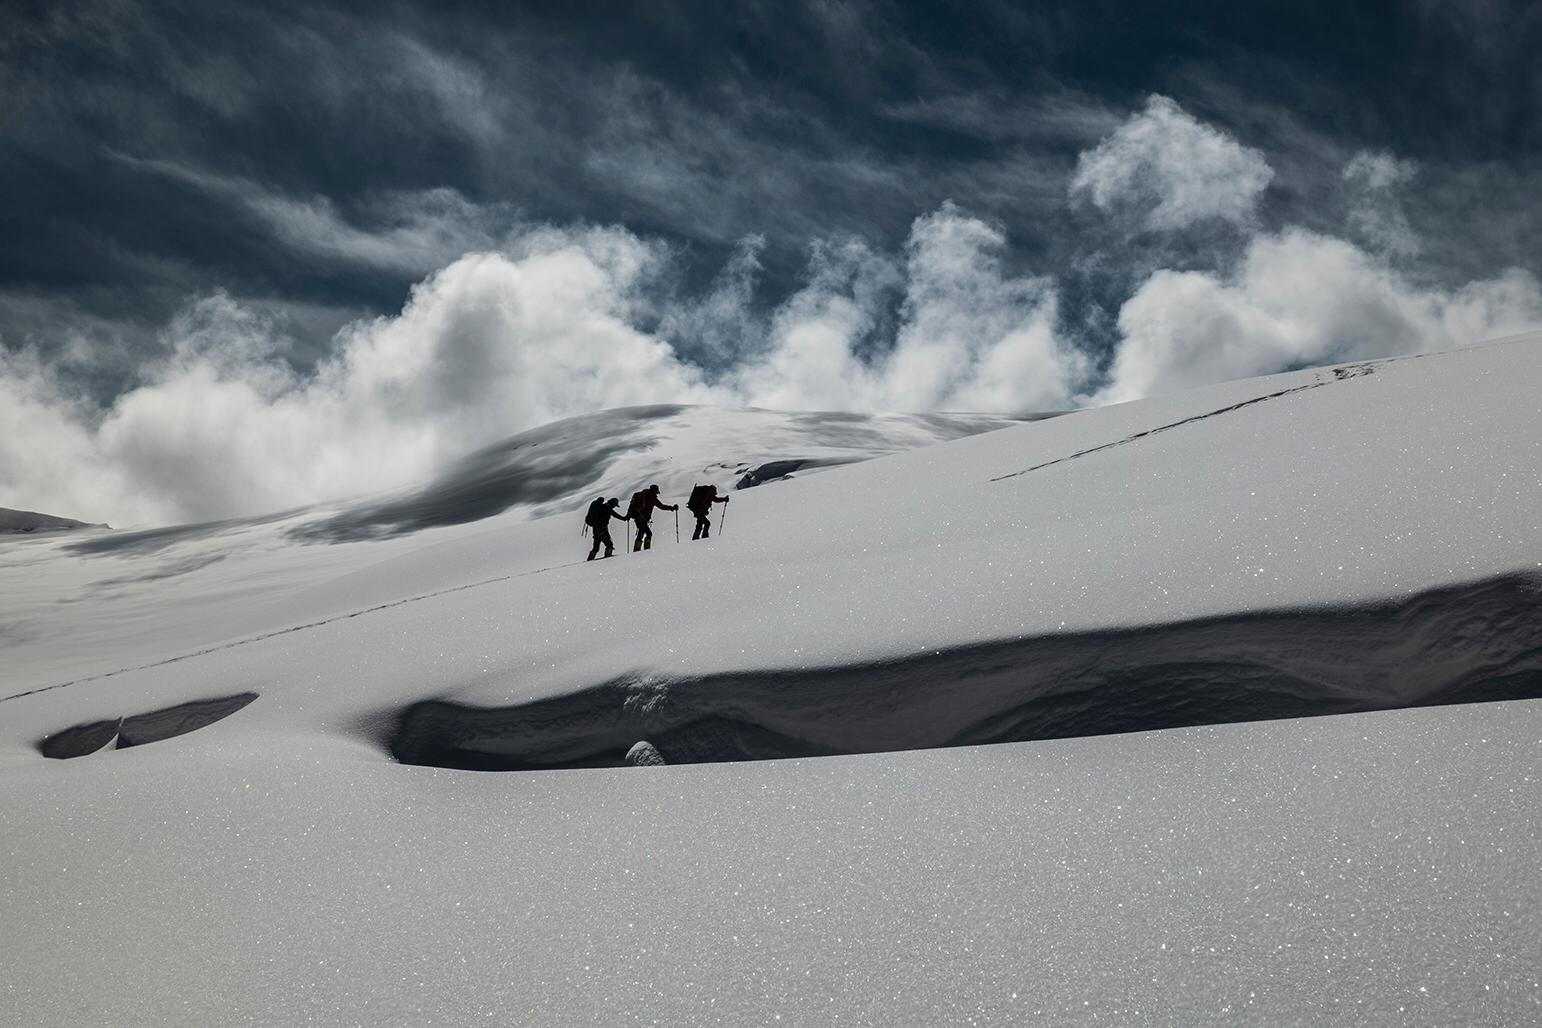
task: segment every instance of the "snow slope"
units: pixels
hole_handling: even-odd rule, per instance
[[[195,648],[219,643],[239,634],[253,604],[264,605],[301,587],[438,542],[446,529],[498,516],[500,526],[582,508],[597,494],[627,496],[648,482],[658,482],[665,496],[684,497],[695,482],[714,481],[723,489],[767,464],[797,464],[799,475],[1019,423],[1027,419],[965,414],[861,415],[833,412],[785,412],[657,405],[599,412],[531,430],[466,457],[435,480],[399,494],[250,518],[154,528],[0,547],[0,642],[6,643],[7,668],[0,681],[37,682],[97,673]]]
[[[870,751],[1097,733],[1429,703],[1542,696],[1542,593],[1536,512],[1542,499],[1542,346],[1519,342],[1247,381],[999,430],[735,494],[716,538],[586,565],[576,517],[505,516],[372,542],[317,542],[315,514],[93,552],[24,543],[8,558],[30,584],[5,591],[32,639],[0,692],[0,849],[13,873],[0,886],[0,1000],[27,1022],[118,1018],[211,1022],[572,1023],[1000,1023],[1525,1023],[1539,1016],[1537,752],[1542,700],[907,753]],[[81,651],[46,629],[49,585],[106,560],[132,581],[132,606],[82,596]],[[610,769],[642,738],[681,767]],[[586,768],[537,774],[474,774],[445,768]],[[743,757],[867,754],[746,764]],[[211,596],[219,619],[190,615]]]
[[[1013,417],[973,414],[904,415],[744,410],[678,405],[619,408],[563,420],[515,436],[464,458],[438,479],[397,496],[368,499],[298,527],[300,537],[334,541],[373,538],[479,520],[516,506],[537,517],[579,509],[597,494],[626,498],[644,484],[659,483],[664,496],[686,496],[693,485],[706,479],[746,487],[946,441],[1052,415]]]

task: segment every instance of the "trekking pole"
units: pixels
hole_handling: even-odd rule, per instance
[[[674,513],[675,513],[675,519],[676,537],[677,545],[679,542],[679,527],[678,506]]]
[[[627,552],[630,552],[631,542],[631,523],[628,519],[626,532],[627,536]]]
[[[726,513],[728,506],[726,501],[723,506],[723,510],[720,515],[719,524],[719,531],[720,537],[723,533],[723,527],[726,520]]]

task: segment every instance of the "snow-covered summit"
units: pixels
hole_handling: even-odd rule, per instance
[[[536,517],[579,509],[597,494],[626,497],[645,483],[657,483],[665,496],[685,496],[696,482],[709,481],[745,488],[1001,428],[1039,418],[973,414],[857,414],[841,412],[791,412],[684,405],[657,405],[614,409],[570,418],[530,430],[467,456],[432,481],[395,496],[369,498],[294,529],[300,537],[333,541],[390,536],[438,526],[468,523],[515,508]]]
[[[87,528],[102,528],[107,526],[90,524],[77,520],[34,512],[0,507],[0,534],[11,533],[27,533],[60,531]]]

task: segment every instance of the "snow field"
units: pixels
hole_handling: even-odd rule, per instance
[[[722,535],[586,566],[578,514],[527,521],[522,512],[370,542],[302,543],[285,532],[296,519],[230,526],[95,558],[32,539],[4,552],[4,568],[32,584],[5,599],[20,661],[7,665],[0,717],[0,1019],[28,1023],[706,1023],[1523,1024],[1542,1014],[1537,756],[1542,700],[1147,731],[1149,726],[1416,702],[1539,694],[1538,510],[1542,508],[1542,347],[1526,340],[1439,355],[1275,376],[1012,427],[735,494]],[[744,763],[744,759],[1081,733],[1132,733],[992,746]],[[99,722],[106,749],[48,761],[38,743]],[[643,738],[680,766],[607,769]],[[122,583],[59,605],[60,581],[84,583],[110,565]],[[536,774],[474,774],[447,767],[584,765]],[[215,721],[187,714],[250,693],[257,698]]]

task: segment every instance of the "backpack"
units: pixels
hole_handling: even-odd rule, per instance
[[[603,527],[609,522],[609,513],[603,499],[597,499],[590,504],[585,517],[585,524],[593,528]]]
[[[710,485],[696,485],[693,489],[687,502],[687,509],[698,514],[703,513],[710,509],[714,487]]]
[[[634,493],[631,499],[627,513],[628,518],[636,518],[648,505],[649,494],[644,491],[639,491]]]

